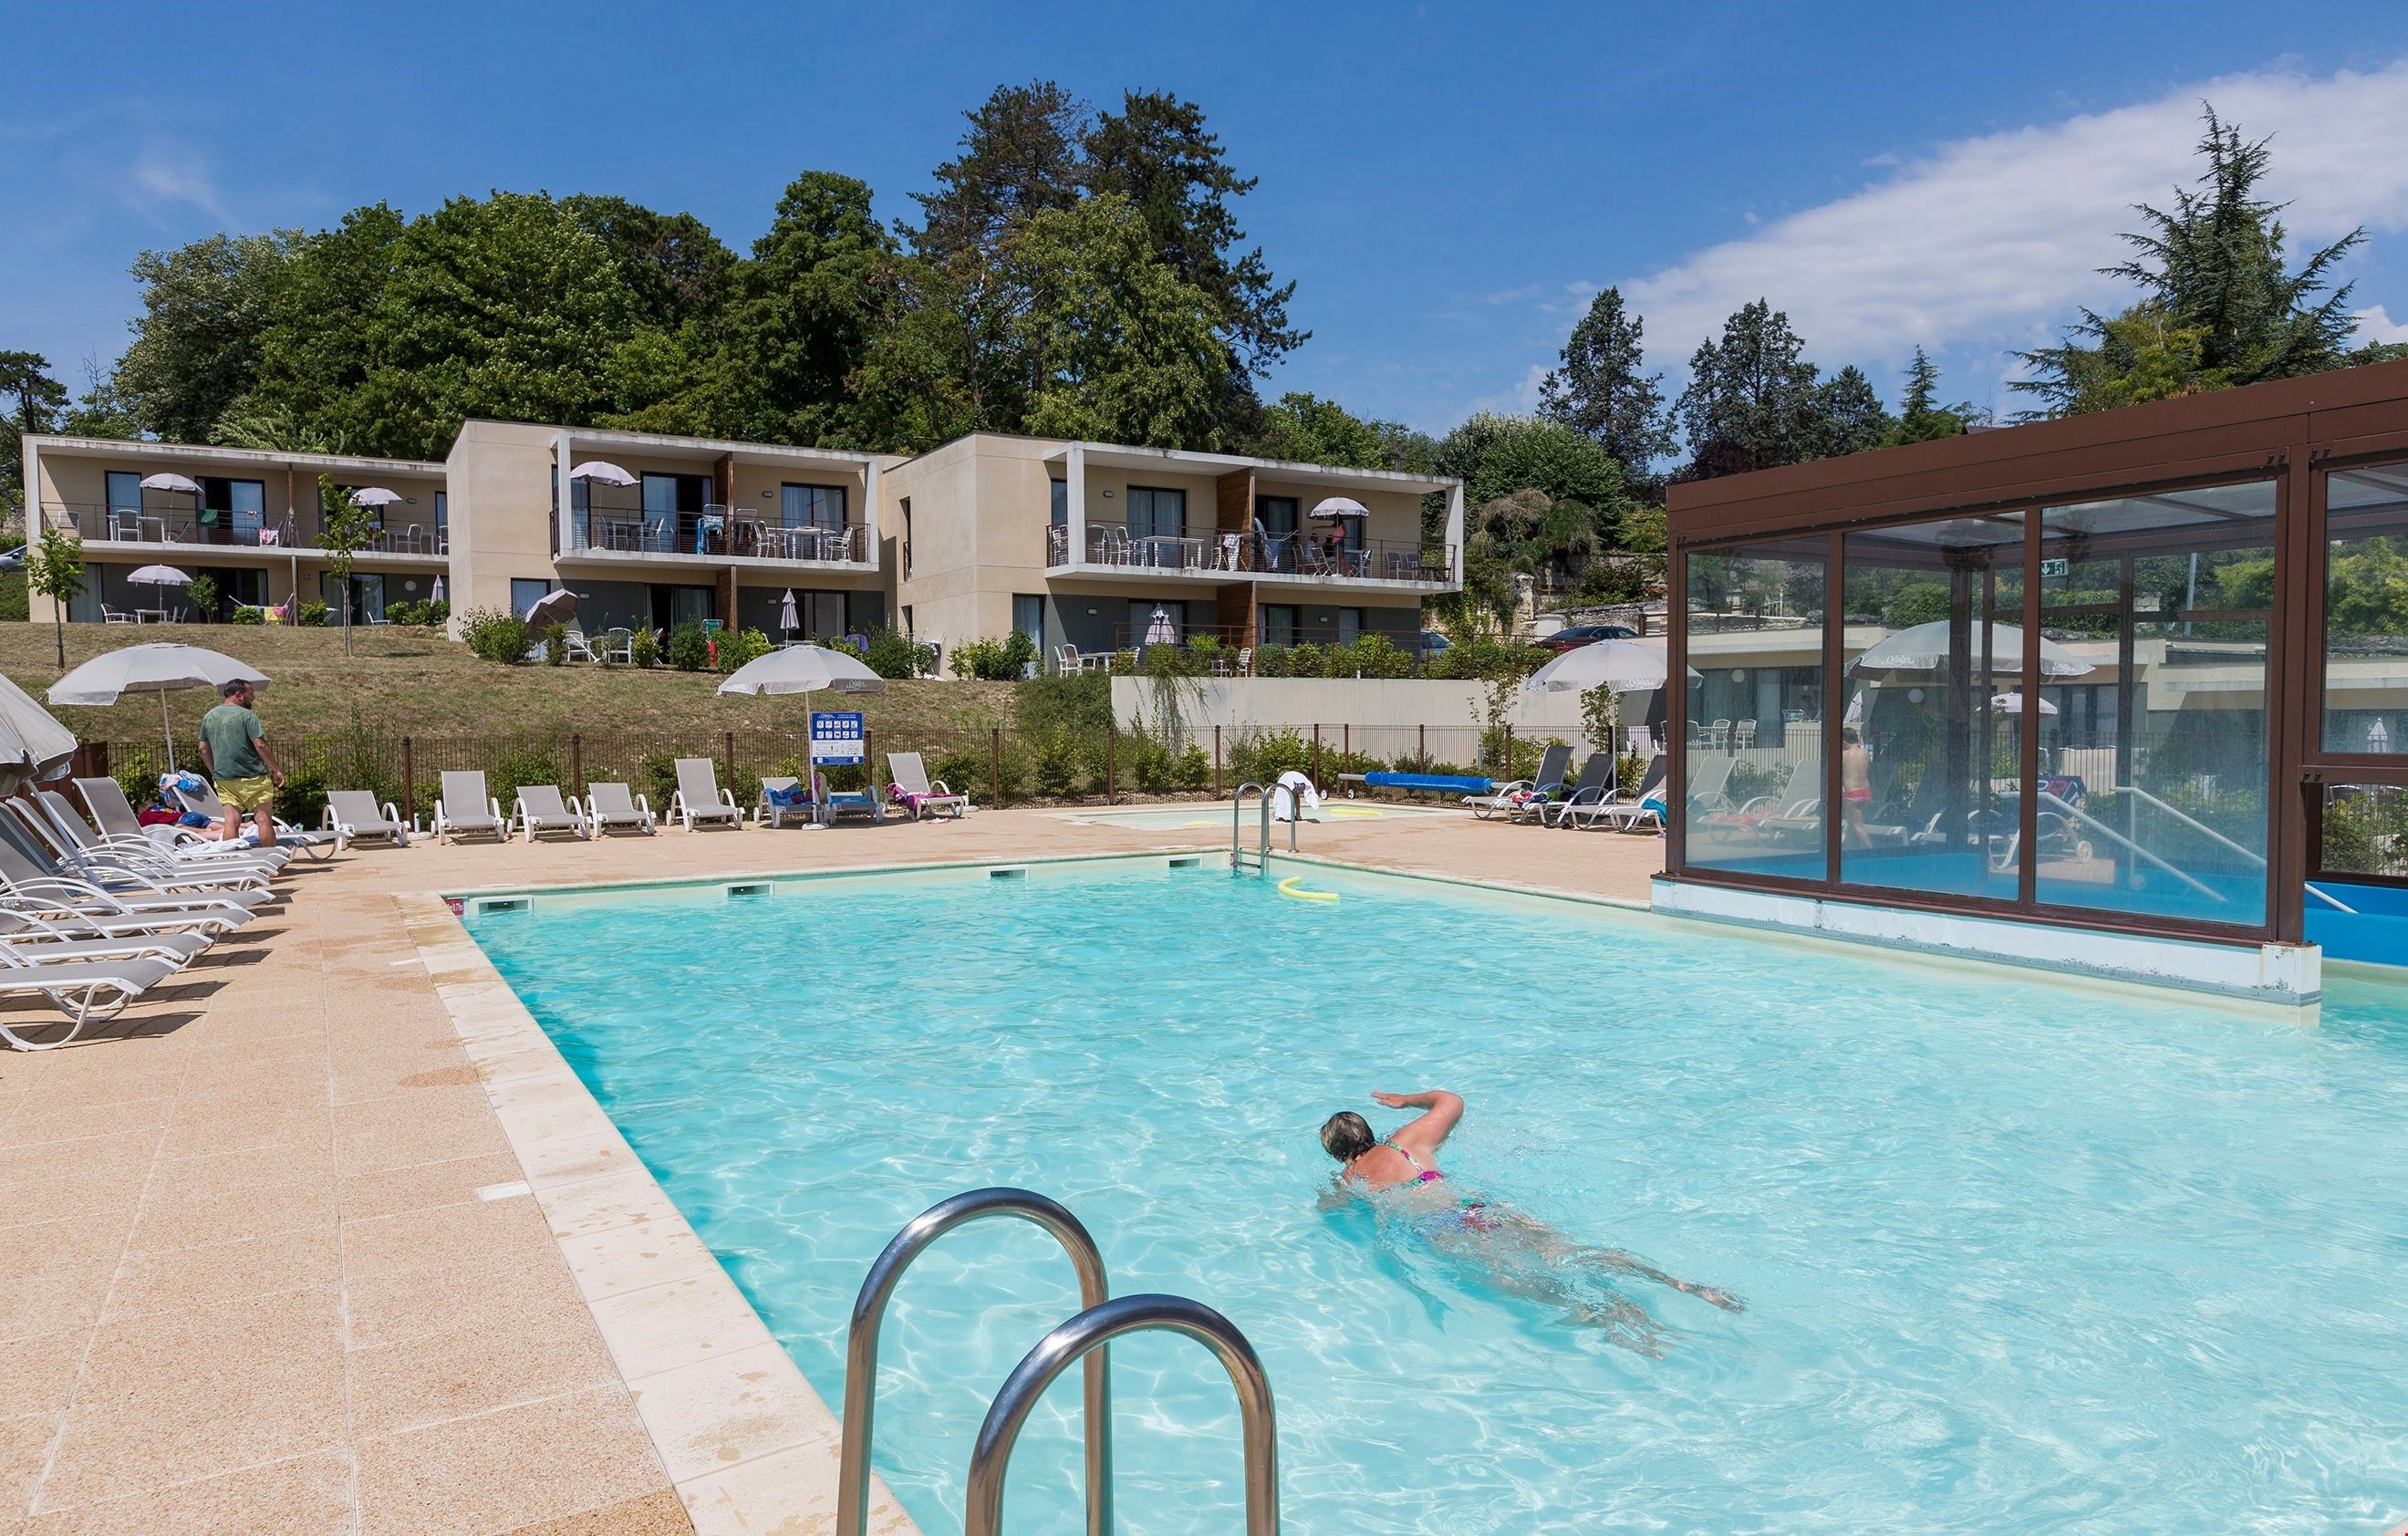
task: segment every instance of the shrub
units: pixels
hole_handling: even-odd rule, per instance
[[[193,578],[186,585],[186,596],[199,619],[205,623],[215,618],[221,594],[215,580],[205,572]]]
[[[28,587],[24,571],[19,569],[0,574],[0,623],[27,622],[30,617]]]
[[[956,792],[977,796],[990,793],[993,766],[989,748],[982,743],[979,748],[956,747],[938,754],[928,766],[932,779],[941,781]]]
[[[469,610],[463,618],[462,639],[477,656],[509,667],[523,662],[529,648],[528,627],[523,618],[506,610],[485,609]],[[319,605],[322,624],[324,606]]]
[[[328,624],[329,608],[323,601],[307,601],[298,606],[294,622],[301,626],[322,627]]]
[[[239,625],[264,625],[265,622],[265,615],[257,607],[246,606],[237,606],[230,617],[230,623]]]
[[[524,784],[551,784],[563,787],[565,794],[574,791],[566,782],[566,759],[557,741],[544,740],[532,742],[511,742],[495,756],[487,771],[488,791],[498,800],[506,815],[512,811],[517,792]]]
[[[450,605],[447,600],[406,600],[386,605],[385,617],[394,624],[422,627],[441,627],[449,618]]]
[[[1054,733],[1036,739],[1031,754],[1031,773],[1039,793],[1057,797],[1069,796],[1081,781],[1081,756],[1074,738]]]
[[[1284,678],[1290,676],[1291,657],[1290,647],[1267,645],[1256,649],[1253,663],[1254,676],[1265,678]]]
[[[645,795],[657,815],[666,817],[670,799],[678,788],[675,761],[678,754],[669,751],[649,754],[638,766],[632,789]]]
[[[1282,773],[1290,770],[1311,772],[1313,755],[1311,743],[1300,732],[1287,728],[1275,732],[1243,731],[1226,745],[1229,774],[1240,782],[1250,781],[1268,785]]]
[[[564,666],[567,657],[567,630],[565,623],[556,623],[544,627],[541,638],[544,665],[554,667]]]
[[[1288,675],[1297,678],[1318,678],[1327,675],[1328,651],[1319,644],[1308,641],[1297,644],[1290,650],[1288,658],[1289,669]]]
[[[1024,677],[1037,654],[1035,644],[1025,633],[1015,629],[1004,639],[973,639],[956,644],[947,665],[956,676],[994,682],[1014,682]]]
[[[710,663],[710,641],[709,632],[699,624],[689,622],[674,627],[669,637],[667,658],[670,665],[680,671],[695,672],[707,669]]]
[[[630,664],[638,668],[650,668],[659,664],[659,644],[655,632],[648,626],[634,630],[629,648]]]
[[[871,633],[865,659],[873,671],[886,679],[909,679],[934,674],[938,659],[937,647],[916,642],[898,631],[882,627]]]
[[[1362,633],[1347,648],[1343,669],[1345,675],[1386,679],[1409,677],[1413,669],[1413,659],[1411,653],[1392,642],[1383,633]]]
[[[769,653],[774,647],[765,632],[755,628],[747,628],[721,637],[718,647],[718,658],[721,670],[731,672]]]

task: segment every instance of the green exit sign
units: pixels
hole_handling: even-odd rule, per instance
[[[2043,559],[2041,563],[2040,572],[2042,578],[2063,578],[2069,575],[2069,560],[2061,558],[2056,559]]]

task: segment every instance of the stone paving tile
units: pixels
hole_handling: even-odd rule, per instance
[[[335,1290],[339,1285],[339,1243],[337,1227],[331,1222],[296,1230],[195,1247],[129,1254],[119,1271],[103,1315],[112,1323],[147,1313],[169,1311],[299,1289]]]
[[[674,1491],[662,1491],[608,1507],[521,1527],[506,1536],[686,1536],[695,1529]]]
[[[469,1536],[519,1531],[528,1527],[617,1506],[661,1491],[666,1481],[651,1443],[629,1408],[625,1389],[616,1383],[560,1398],[365,1442],[359,1451],[360,1536]]]
[[[482,1325],[351,1352],[348,1357],[354,1430],[362,1436],[373,1437],[620,1382],[609,1353],[596,1337],[590,1319],[562,1313],[550,1328],[524,1315],[503,1315]]]
[[[592,1332],[594,1321],[574,1278],[557,1257],[536,1254],[524,1262],[498,1267],[488,1257],[369,1278],[353,1277],[347,1285],[347,1343],[355,1350],[402,1344],[471,1328],[486,1328],[516,1319],[534,1334],[551,1335],[579,1327]]]
[[[344,1219],[352,1220],[396,1214],[478,1199],[478,1190],[520,1180],[524,1175],[518,1160],[506,1151],[344,1177],[337,1184],[337,1201]]]
[[[389,1216],[343,1223],[345,1273],[349,1281],[446,1268],[468,1261],[492,1262],[556,1252],[541,1213],[530,1196],[445,1206]]]
[[[136,1496],[44,1514],[10,1531],[13,1536],[346,1536],[353,1525],[352,1457],[345,1453],[321,1453],[273,1461]]]
[[[51,1412],[18,1412],[14,1403],[0,1411],[0,1530],[15,1532],[22,1529],[13,1518],[22,1514],[32,1503],[39,1475],[63,1414]]]
[[[14,1114],[0,1114],[0,1149],[161,1129],[165,1126],[176,1100],[172,1093],[150,1098],[109,1105],[103,1113],[85,1107],[52,1108],[46,1104]]]

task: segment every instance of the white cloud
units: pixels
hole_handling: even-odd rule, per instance
[[[223,202],[208,162],[195,151],[164,140],[153,140],[144,147],[127,177],[128,201],[142,211],[157,215],[163,204],[185,204],[230,223],[235,221]]]
[[[2386,343],[2408,342],[2408,323],[2394,321],[2388,316],[2386,306],[2380,304],[2354,312],[2353,318],[2357,322],[2355,337],[2361,342]]]
[[[2095,270],[2126,255],[2116,232],[2133,227],[2132,204],[2168,205],[2171,186],[2192,179],[2202,98],[2253,138],[2274,134],[2272,194],[2293,204],[2285,217],[2297,243],[2332,238],[2360,222],[2375,232],[2408,227],[2408,59],[2373,72],[2313,77],[2283,67],[2220,78],[2135,106],[1950,143],[1899,162],[1892,173],[1851,195],[1770,222],[1679,264],[1624,285],[1659,363],[1677,363],[1740,305],[1762,296],[1788,313],[1818,362],[1893,362],[1916,344],[2025,346],[2072,316],[2075,305],[2116,303],[2129,287]],[[2402,333],[2377,306],[2358,320]]]

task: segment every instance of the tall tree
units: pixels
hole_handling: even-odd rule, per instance
[[[1783,314],[1759,298],[1727,318],[1720,338],[1703,341],[1691,359],[1691,379],[1674,406],[1691,453],[1681,478],[1697,480],[1796,463],[1816,456],[1828,438],[1823,420],[1816,368],[1802,358],[1803,344]]]
[[[50,374],[48,359],[41,354],[24,351],[0,351],[0,403],[13,401],[13,405],[0,404],[0,502],[15,502],[24,513],[24,537],[31,539],[36,529],[33,497],[23,481],[22,438],[51,432],[58,414],[68,409],[68,392]]]
[[[692,213],[665,214],[614,195],[579,194],[560,199],[563,209],[610,251],[626,280],[638,323],[671,334],[689,323],[714,322],[730,296],[739,258]]]
[[[1894,423],[1867,376],[1854,365],[1848,365],[1815,387],[1814,403],[1817,424],[1813,457],[1837,456],[1881,447]]]
[[[1309,393],[1293,392],[1262,409],[1259,427],[1246,450],[1258,456],[1293,462],[1379,468],[1391,467],[1391,445],[1378,424],[1356,418],[1335,401],[1322,399]]]
[[[1095,194],[1117,194],[1128,199],[1154,236],[1159,254],[1184,281],[1213,297],[1220,313],[1217,328],[1244,372],[1260,377],[1310,337],[1289,324],[1287,309],[1296,284],[1276,282],[1259,248],[1240,251],[1245,239],[1232,203],[1254,189],[1258,179],[1239,177],[1226,164],[1219,138],[1206,128],[1203,108],[1168,93],[1125,92],[1122,112],[1101,114],[1085,136],[1084,184]]]
[[[2287,266],[2281,204],[2258,195],[2271,164],[2270,139],[2246,140],[2237,125],[2225,123],[2209,105],[2197,151],[2205,164],[2194,189],[2176,187],[2172,209],[2138,205],[2144,228],[2121,236],[2138,255],[2100,270],[2133,281],[2143,293],[2139,302],[2112,318],[2087,309],[2059,344],[2019,354],[2033,373],[2011,383],[2042,403],[2018,419],[2075,414],[2141,401],[2309,374],[2384,355],[2346,349],[2354,323],[2346,306],[2353,285],[2332,286],[2336,265],[2365,237],[2362,226],[2313,251],[2295,271]]]
[[[265,325],[259,335],[259,358],[251,384],[211,426],[211,440],[237,446],[270,446],[264,438],[278,436],[292,450],[314,443],[323,451],[376,441],[380,424],[365,417],[358,399],[374,355],[368,328],[396,266],[398,245],[408,225],[404,216],[380,201],[352,209],[334,227],[298,237],[268,279]]]
[[[1890,445],[1933,440],[1961,435],[1980,412],[1970,402],[1943,403],[1939,395],[1939,369],[1918,344],[1907,367],[1905,387],[1897,419],[1884,439]]]
[[[1542,491],[1553,502],[1570,502],[1606,518],[1607,544],[1626,497],[1619,467],[1597,442],[1562,423],[1541,418],[1513,417],[1481,411],[1459,425],[1437,446],[1434,472],[1464,479],[1468,504],[1476,507],[1527,490]]]
[[[969,126],[959,140],[960,153],[937,167],[935,193],[912,194],[924,212],[922,225],[911,237],[919,253],[941,260],[969,252],[996,253],[1007,232],[1019,222],[1047,209],[1067,208],[1077,202],[1084,180],[1080,151],[1087,130],[1087,107],[1057,83],[1049,80],[997,88],[983,104],[965,114]]]
[[[1561,352],[1558,366],[1542,380],[1540,412],[1595,438],[1621,467],[1626,483],[1635,488],[1654,486],[1659,480],[1656,462],[1673,452],[1674,441],[1664,405],[1661,374],[1643,374],[1643,320],[1627,309],[1618,288],[1609,287],[1596,295]]]
[[[250,236],[215,235],[172,251],[140,252],[131,272],[143,288],[144,311],[132,324],[136,336],[115,370],[116,389],[143,430],[172,441],[205,442],[216,421],[251,388],[258,367],[272,284],[292,251],[293,232]]]
[[[825,445],[843,438],[850,380],[890,323],[891,269],[898,254],[896,239],[873,215],[868,184],[849,177],[813,170],[797,178],[784,192],[770,227],[756,242],[738,281],[740,295],[725,322],[741,435],[767,440]]]

